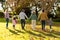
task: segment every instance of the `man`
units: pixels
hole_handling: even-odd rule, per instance
[[[43,9],[42,12],[38,17],[39,20],[40,18],[42,26],[42,30],[45,30],[45,23],[48,18],[47,15]]]
[[[20,20],[22,29],[24,29],[25,23],[25,16],[28,20],[28,18],[25,13],[25,10],[23,8],[19,15]]]

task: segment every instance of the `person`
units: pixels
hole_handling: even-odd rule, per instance
[[[37,17],[34,10],[33,12],[32,10],[32,13],[29,19],[31,19],[32,29],[35,30],[36,23]]]
[[[43,12],[38,15],[38,20],[42,21],[41,22],[42,28],[42,30],[45,30],[45,23],[47,19],[48,21],[48,18],[46,13],[43,9],[42,11]]]
[[[4,13],[6,21],[6,27],[8,30],[8,28],[9,16],[8,10],[6,9]]]
[[[23,8],[22,11],[19,13],[19,17],[21,22],[21,26],[24,31],[25,23],[25,16],[28,20],[27,14],[26,16],[25,11]]]
[[[50,33],[52,30],[52,18],[51,19],[50,17],[48,22],[50,27]]]
[[[14,15],[12,20],[13,28],[14,30],[15,28],[15,26],[17,22],[16,20],[16,16]]]

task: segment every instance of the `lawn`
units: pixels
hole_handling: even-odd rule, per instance
[[[42,31],[41,29],[41,25],[36,25],[35,30],[32,30],[31,28],[31,24],[26,24],[25,29],[26,30],[22,30],[20,25],[22,24],[17,23],[15,28],[17,28],[15,30],[13,29],[12,24],[13,23],[9,22],[9,28],[7,30],[5,26],[6,26],[4,21],[3,23],[3,20],[6,21],[3,19],[0,19],[0,40],[60,40],[60,27],[59,22],[57,23],[58,22],[53,22],[55,23],[52,27],[53,31],[51,32],[49,31],[49,27],[50,26],[46,25],[46,31]]]

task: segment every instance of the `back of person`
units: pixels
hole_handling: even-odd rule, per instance
[[[20,16],[19,14],[20,18],[21,19],[25,19],[25,13],[24,12],[20,12]]]
[[[16,15],[14,15],[12,21],[13,24],[16,24]]]
[[[9,16],[8,12],[5,12],[5,18],[9,18]]]
[[[47,18],[47,17],[46,13],[43,13],[43,11],[40,15],[41,20],[46,20]]]
[[[32,14],[31,18],[32,20],[36,20],[37,18],[38,17],[34,14]]]
[[[13,25],[16,25],[16,20],[12,20]]]

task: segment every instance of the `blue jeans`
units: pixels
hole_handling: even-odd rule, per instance
[[[21,19],[21,26],[23,30],[25,26],[25,19]]]
[[[45,20],[41,20],[42,30],[45,30]]]
[[[10,19],[6,18],[6,28],[8,28],[8,24],[9,20]]]

